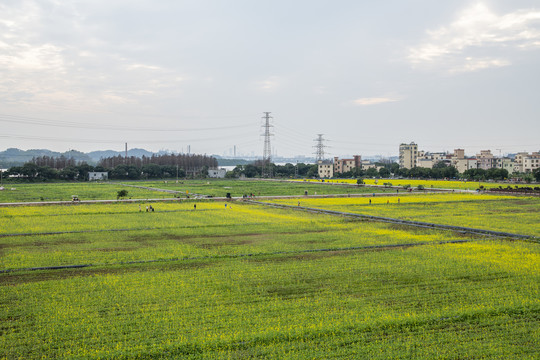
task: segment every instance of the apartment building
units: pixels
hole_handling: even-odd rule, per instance
[[[482,169],[487,170],[493,168],[495,163],[494,157],[490,150],[481,150],[480,154],[476,155],[478,165],[477,165],[479,169]]]
[[[355,168],[362,168],[362,163],[361,156],[359,155],[355,155],[354,154],[353,159],[339,159],[338,157],[334,157],[334,164],[333,162],[334,168],[334,173],[343,173],[348,172],[354,169]]]
[[[334,164],[329,160],[319,160],[318,163],[318,174],[320,178],[332,178],[334,174]]]
[[[400,168],[405,168],[410,169],[417,166],[418,150],[418,145],[413,142],[409,144],[404,143],[400,144],[399,149],[399,162]]]
[[[418,153],[419,155],[416,162],[417,167],[429,168],[433,168],[434,165],[441,161],[450,163],[450,155],[444,152],[438,152],[434,153],[419,151]]]
[[[539,168],[540,168],[540,152],[533,152],[532,154],[528,155],[525,157],[523,157],[523,172],[531,172]]]
[[[495,166],[500,169],[504,169],[508,171],[508,174],[512,174],[514,171],[514,163],[512,160],[512,159],[505,157],[501,158],[496,158],[495,161]]]
[[[451,164],[456,168],[459,173],[462,173],[470,169],[475,169],[478,167],[477,160],[476,158],[465,158],[461,159],[452,159],[452,163]]]

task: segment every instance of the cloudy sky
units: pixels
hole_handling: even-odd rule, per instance
[[[278,155],[312,155],[317,134],[324,134],[329,155],[397,155],[400,142],[415,142],[426,151],[445,151],[463,147],[470,156],[482,149],[490,149],[496,154],[540,150],[540,3],[536,0],[467,1],[399,0],[374,1],[354,0],[327,1],[313,0],[231,0],[151,1],[139,0],[0,0],[0,151],[7,148],[93,151],[101,149],[123,150],[125,141],[129,147],[186,152],[189,144],[192,153],[227,154],[236,145],[237,153],[263,155],[262,112],[272,112],[272,151]]]

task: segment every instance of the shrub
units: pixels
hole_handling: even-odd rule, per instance
[[[125,197],[127,197],[128,193],[128,191],[124,189],[123,190],[119,190],[117,193],[117,199]]]

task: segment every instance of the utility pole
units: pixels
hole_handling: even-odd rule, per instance
[[[313,139],[318,143],[313,147],[316,149],[315,153],[317,162],[320,161],[324,160],[325,155],[324,148],[327,147],[323,142],[327,139],[322,138],[324,134],[318,134],[318,135],[317,139]]]
[[[126,141],[125,146],[125,164],[127,164],[128,152],[128,145]]]
[[[264,143],[263,158],[262,173],[262,177],[272,177],[271,170],[271,151],[270,136],[274,135],[270,133],[270,129],[272,126],[270,123],[271,116],[270,115],[271,112],[264,112],[265,116],[261,117],[266,120],[265,121],[264,125],[261,126],[264,128]]]

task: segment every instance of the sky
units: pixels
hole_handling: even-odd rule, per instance
[[[264,112],[271,112],[271,143],[273,156],[314,156],[317,134],[323,134],[326,156],[397,156],[400,143],[416,142],[421,150],[437,152],[463,148],[468,156],[489,148],[495,155],[540,150],[540,3],[536,0],[467,1],[399,0],[374,1],[354,0],[325,1],[319,0],[229,0],[156,1],[134,0],[0,0],[0,151],[9,148],[93,151],[109,149],[123,151],[126,142],[129,148],[183,152],[223,155],[238,154],[262,156],[264,145]]]

